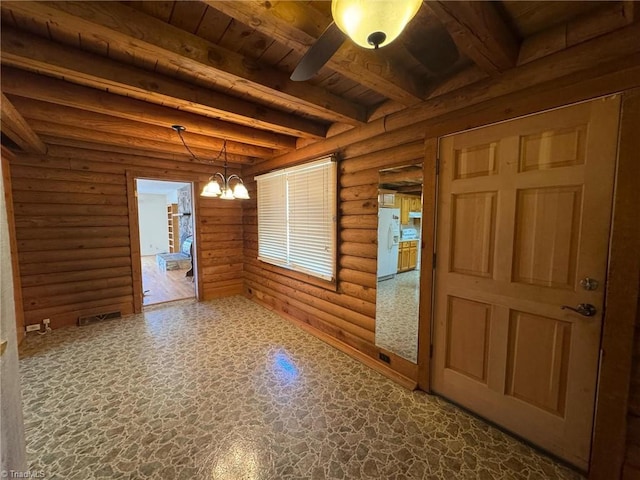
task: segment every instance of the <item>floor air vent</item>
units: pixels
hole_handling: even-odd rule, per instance
[[[87,315],[78,317],[78,323],[77,321],[78,326],[82,326],[106,320],[117,318],[121,318],[121,311],[115,311],[106,313]]]

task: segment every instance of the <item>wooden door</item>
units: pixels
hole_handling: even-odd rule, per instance
[[[588,468],[597,375],[619,110],[619,97],[610,97],[447,137],[441,140],[437,230],[433,378],[433,390],[583,469]],[[590,318],[560,307],[564,305],[574,307],[582,303],[594,305],[598,312]],[[599,283],[592,291],[580,285],[588,277]]]

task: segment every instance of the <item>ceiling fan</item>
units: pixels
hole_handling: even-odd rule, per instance
[[[423,0],[332,0],[332,15],[334,20],[305,54],[296,67],[290,78],[294,81],[304,81],[313,77],[341,46],[348,37],[361,48],[376,49],[388,45],[396,39],[419,10]],[[411,44],[406,47],[414,57],[435,73],[452,65],[458,58],[458,52],[445,29],[440,28],[430,32],[429,36],[417,45],[429,41],[429,46],[438,45],[438,48],[425,48]]]

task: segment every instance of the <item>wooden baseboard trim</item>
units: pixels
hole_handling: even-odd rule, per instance
[[[201,301],[207,301],[219,298],[223,298],[232,296],[237,295],[243,295],[243,284],[239,284],[228,287],[224,287],[205,293],[202,297]]]
[[[414,390],[417,388],[417,382],[400,374],[394,370],[381,364],[370,357],[341,341],[288,314],[276,309],[254,296],[245,293],[245,297],[271,311],[298,327],[309,333],[317,338],[357,360],[374,370],[407,389]]]

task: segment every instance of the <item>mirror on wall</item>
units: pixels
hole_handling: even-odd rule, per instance
[[[393,353],[413,363],[417,363],[420,283],[420,254],[422,211],[422,190],[423,176],[422,165],[410,165],[401,167],[387,169],[379,171],[377,284],[375,341],[377,346]]]

